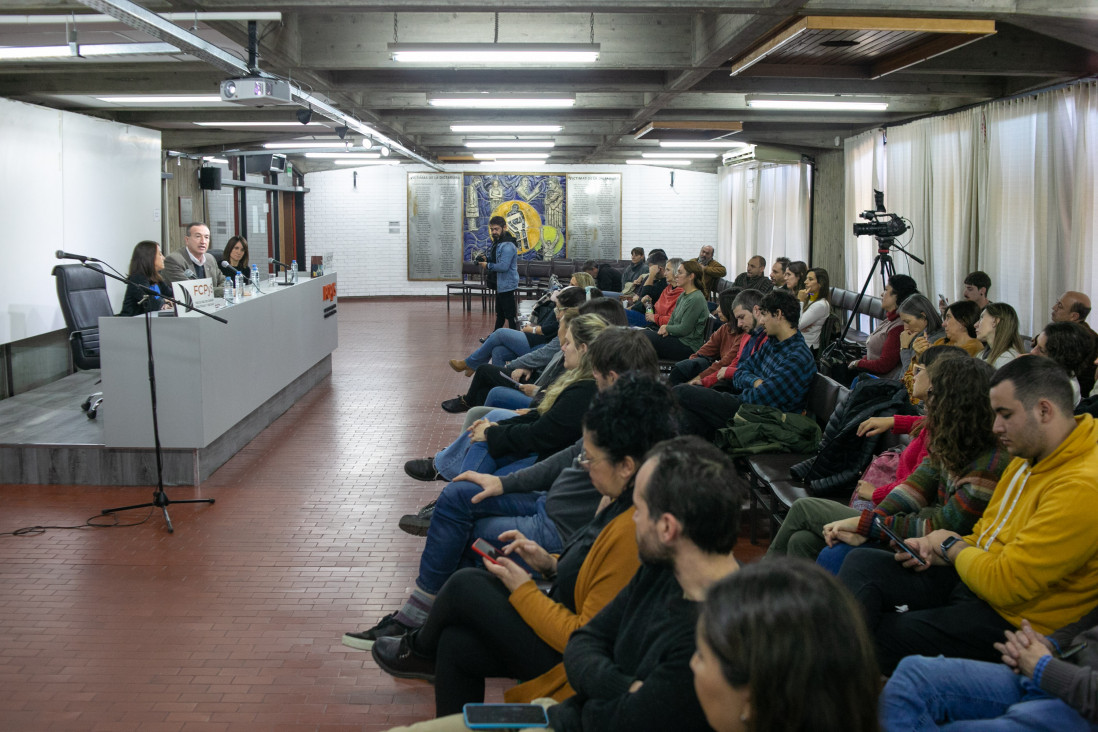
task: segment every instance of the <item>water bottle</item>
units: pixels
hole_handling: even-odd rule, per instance
[[[290,280],[293,284],[297,282],[298,274],[298,267],[297,260],[295,259],[291,261],[291,275]]]
[[[250,274],[253,291],[257,294],[259,294],[259,272],[257,264],[251,264],[251,272]]]
[[[231,304],[235,302],[234,285],[233,278],[226,278],[224,285],[224,299],[227,304]]]
[[[244,295],[244,286],[242,273],[238,272],[235,276],[235,298],[238,303]]]

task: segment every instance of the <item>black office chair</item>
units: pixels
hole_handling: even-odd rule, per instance
[[[69,335],[69,341],[74,364],[79,370],[100,369],[99,318],[114,315],[106,288],[106,278],[101,272],[78,265],[56,265],[51,272],[56,279],[58,298]],[[95,392],[80,405],[90,419],[94,419],[103,401],[102,392]]]

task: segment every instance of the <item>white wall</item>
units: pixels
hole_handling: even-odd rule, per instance
[[[348,170],[335,170],[305,175],[305,232],[307,257],[333,252],[341,296],[432,295],[445,294],[445,282],[406,281],[407,170],[429,170],[422,166],[375,166]],[[579,165],[539,168],[538,173],[620,172],[622,176],[622,259],[635,246],[664,248],[670,256],[696,256],[702,244],[716,244],[717,221],[717,175],[676,169],[672,190],[670,170],[645,166]],[[354,170],[358,172],[356,189],[353,177]],[[447,170],[463,170],[455,166]]]

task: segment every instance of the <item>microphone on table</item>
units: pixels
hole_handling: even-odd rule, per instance
[[[184,271],[184,277],[189,280],[197,279],[196,273],[190,268],[186,268]]]
[[[222,260],[221,265],[222,267],[230,269],[238,273],[242,273],[241,270],[234,267],[226,260]]]
[[[62,250],[56,250],[55,255],[57,259],[70,259],[85,263],[89,261],[94,262],[101,262],[96,258],[78,254],[68,253]]]
[[[268,258],[268,263],[275,264],[281,267],[285,270],[289,270],[290,266],[277,260],[273,258]]]

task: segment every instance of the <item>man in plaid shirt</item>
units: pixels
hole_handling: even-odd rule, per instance
[[[808,391],[816,371],[815,360],[797,328],[802,307],[795,297],[787,292],[776,289],[763,297],[758,306],[759,314],[758,321],[768,335],[767,341],[757,352],[740,362],[732,382],[737,394],[724,393],[698,386],[682,385],[675,387],[674,392],[685,413],[688,430],[711,441],[717,430],[726,426],[742,403],[760,404],[774,407],[783,412],[800,412],[804,410]]]

